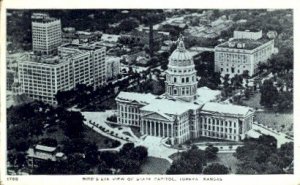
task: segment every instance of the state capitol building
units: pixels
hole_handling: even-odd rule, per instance
[[[196,72],[192,56],[185,48],[183,38],[179,37],[177,49],[173,52],[169,58],[168,68],[166,72],[166,87],[164,95],[156,96],[151,94],[147,94],[131,92],[120,92],[116,98],[117,106],[117,120],[118,124],[139,127],[142,135],[148,135],[157,137],[170,139],[172,144],[180,144],[190,139],[196,138],[201,136],[228,140],[235,141],[239,141],[245,138],[245,134],[252,128],[254,114],[254,110],[250,107],[240,106],[226,103],[220,101],[221,93],[219,90],[212,90],[205,87],[197,88],[197,83]]]

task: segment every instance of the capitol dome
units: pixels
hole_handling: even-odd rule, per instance
[[[185,48],[182,36],[180,36],[178,40],[178,45],[176,49],[173,52],[169,58],[169,65],[172,66],[178,66],[182,67],[185,66],[189,66],[194,65],[193,61],[193,57],[191,55]]]
[[[196,99],[197,83],[196,72],[192,56],[185,48],[182,36],[182,34],[177,41],[178,45],[176,50],[172,53],[169,59],[168,69],[166,71],[166,96],[176,99],[180,99],[184,101],[192,101]]]

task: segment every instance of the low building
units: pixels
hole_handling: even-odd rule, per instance
[[[265,62],[270,58],[274,51],[274,40],[262,37],[262,31],[258,31],[252,32],[248,30],[243,32],[241,31],[234,31],[234,37],[228,41],[220,44],[215,47],[215,72],[219,72],[223,74],[228,74],[232,76],[236,74],[241,74],[245,71],[249,71],[248,72],[250,76],[254,75],[257,71],[257,67],[259,63]]]
[[[52,147],[38,144],[38,145],[28,149],[27,154],[27,162],[29,167],[34,168],[38,166],[41,163],[45,161],[50,161],[55,162],[57,161],[66,159],[66,157],[64,153],[58,151],[57,147]]]

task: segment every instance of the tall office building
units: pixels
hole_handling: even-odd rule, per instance
[[[40,56],[32,54],[27,56],[27,59],[19,63],[19,82],[21,85],[22,92],[24,93],[33,99],[52,104],[56,104],[55,94],[59,91],[63,91],[72,89],[78,84],[94,85],[96,87],[102,85],[106,82],[105,58],[106,52],[104,47],[72,45],[74,44],[66,44],[68,45],[63,45],[58,48],[58,55],[54,56]]]
[[[32,15],[32,39],[33,51],[36,53],[45,54],[47,55],[52,54],[56,52],[57,48],[62,42],[61,23],[60,19],[53,18],[51,17],[47,14],[36,13]]]

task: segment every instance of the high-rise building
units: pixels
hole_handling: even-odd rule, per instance
[[[52,104],[56,104],[55,94],[59,91],[63,91],[72,89],[78,84],[94,85],[96,87],[102,85],[106,82],[105,57],[105,47],[84,46],[68,44],[58,47],[58,55],[54,56],[46,56],[28,55],[27,59],[19,63],[19,82],[21,85],[22,92],[24,93],[33,99],[40,100]]]
[[[60,19],[58,19],[51,17],[50,18],[48,14],[37,14],[37,13],[32,15],[32,40],[33,50],[35,53],[44,54],[48,55],[56,52],[57,48],[62,42],[61,23]]]
[[[228,74],[232,76],[236,74],[243,74],[244,71],[247,71],[250,76],[254,75],[257,71],[258,65],[260,63],[264,63],[270,58],[274,51],[274,39],[264,38],[261,31],[251,31],[247,30],[245,31],[234,31],[234,38],[224,43],[220,44],[215,47],[215,72],[219,72],[223,74]]]

